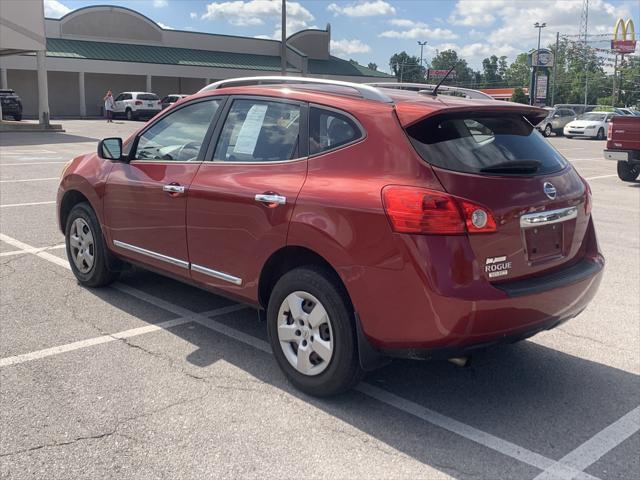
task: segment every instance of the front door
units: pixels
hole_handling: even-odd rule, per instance
[[[187,232],[193,280],[223,289],[250,300],[256,300],[257,282],[261,268],[272,253],[285,246],[288,227],[297,196],[306,178],[307,166],[307,142],[300,142],[300,132],[306,132],[306,107],[300,103],[273,99],[236,97],[230,105],[216,145],[212,161],[203,163],[192,183],[188,195]]]
[[[187,251],[185,218],[187,193],[193,179],[201,164],[212,131],[212,127],[220,103],[220,99],[209,99],[188,104],[159,119],[142,132],[133,144],[129,163],[119,162],[114,165],[105,186],[104,208],[108,237],[112,248],[123,256],[181,276],[189,277],[189,260]]]

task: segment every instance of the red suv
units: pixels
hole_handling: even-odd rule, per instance
[[[504,102],[320,80],[271,78],[220,81],[164,110],[125,142],[116,137],[100,141],[97,152],[76,157],[65,167],[58,192],[58,215],[72,269],[81,284],[94,288],[110,283],[127,262],[139,265],[257,307],[265,320],[277,363],[295,386],[312,395],[329,395],[351,388],[365,372],[391,357],[430,358],[466,357],[472,350],[502,342],[513,342],[554,327],[580,313],[597,292],[604,264],[595,236],[589,186],[566,160],[534,129],[548,112],[538,108]]]

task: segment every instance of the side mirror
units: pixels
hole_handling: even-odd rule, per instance
[[[100,141],[97,148],[97,153],[99,158],[110,160],[118,161],[122,160],[122,139],[117,137],[107,138]]]
[[[553,118],[560,118],[560,115],[559,114],[555,114],[554,113]]]

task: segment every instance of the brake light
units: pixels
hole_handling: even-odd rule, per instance
[[[481,233],[494,232],[497,228],[492,214],[488,209],[469,201],[455,198],[445,193],[417,187],[392,185],[385,187],[382,191],[383,202],[385,210],[394,231],[401,233],[452,235],[468,233]]]
[[[136,105],[138,106],[143,104],[143,102],[139,100],[136,100],[135,102],[135,106]]]
[[[609,141],[612,139],[613,127],[613,122],[611,122],[608,124],[607,133],[607,141]]]

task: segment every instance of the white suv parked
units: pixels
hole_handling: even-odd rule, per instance
[[[142,117],[151,117],[158,113],[161,109],[161,103],[159,98],[156,94],[147,92],[121,92],[115,99],[114,116],[124,115],[128,120],[133,120]]]

